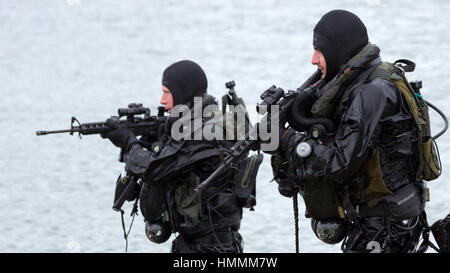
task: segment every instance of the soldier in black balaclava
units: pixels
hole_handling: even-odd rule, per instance
[[[278,152],[273,159],[275,172],[285,168],[285,173],[292,172],[278,180],[280,194],[291,198],[298,190],[302,195],[307,209],[306,216],[312,218],[312,226],[317,237],[327,243],[334,244],[343,240],[342,247],[343,252],[414,252],[424,225],[425,188],[422,180],[416,177],[418,166],[417,155],[417,126],[399,90],[391,79],[395,67],[388,63],[382,63],[377,46],[369,42],[366,27],[356,15],[344,10],[334,10],[325,14],[314,28],[312,64],[317,66],[321,73],[317,73],[315,90],[308,100],[300,101],[307,96],[298,96],[293,105],[307,114],[300,120],[294,114],[288,124],[298,129],[281,127],[282,137]],[[311,127],[306,123],[312,120],[328,120],[336,129],[331,132],[315,126],[316,131],[306,133]],[[292,113],[300,113],[294,109]]]
[[[162,86],[169,90],[172,95],[173,101],[173,106],[191,103],[194,97],[201,97],[206,93],[208,84],[207,83],[207,79],[205,73],[199,65],[189,60],[184,60],[175,63],[166,68],[163,73],[162,82]]]
[[[181,253],[206,252],[243,252],[242,238],[238,231],[242,216],[242,208],[246,205],[241,201],[242,197],[237,197],[234,184],[235,174],[231,169],[216,179],[200,194],[194,192],[194,188],[211,174],[221,162],[219,148],[229,148],[233,145],[233,141],[217,140],[209,141],[205,140],[173,139],[171,133],[172,118],[167,120],[165,133],[156,139],[144,136],[138,140],[131,131],[111,120],[106,121],[108,125],[115,129],[102,135],[124,150],[124,161],[128,172],[143,179],[142,189],[140,193],[140,209],[145,220],[147,237],[152,241],[158,243],[165,242],[172,233],[179,233],[172,244],[172,252]],[[165,69],[162,79],[162,93],[161,103],[171,113],[174,106],[185,105],[189,108],[193,107],[194,97],[202,97],[202,109],[208,106],[217,104],[214,98],[207,94],[207,78],[202,68],[194,62],[186,60],[174,63]],[[209,118],[191,116],[191,122],[195,124],[194,119],[201,119],[200,124],[204,127]],[[154,143],[160,143],[158,149],[154,149]]]
[[[335,76],[339,70],[339,68],[360,51],[368,42],[368,37],[366,27],[358,17],[348,11],[340,10],[334,10],[324,15],[316,25],[313,32],[313,45],[316,52],[318,51],[323,54],[323,56],[326,61],[326,72],[324,76],[325,80],[329,80]]]

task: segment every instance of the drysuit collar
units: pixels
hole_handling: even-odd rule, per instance
[[[371,67],[378,66],[381,62],[381,58],[379,57],[380,49],[374,44],[368,43],[365,47],[349,60],[347,64],[343,64],[340,68],[339,73],[317,92],[318,99],[315,101],[311,109],[312,116],[323,117],[332,115],[335,111],[335,107],[338,99],[342,94],[343,91],[348,88],[361,72]]]

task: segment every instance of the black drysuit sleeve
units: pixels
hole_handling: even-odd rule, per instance
[[[147,150],[138,145],[133,145],[131,149],[124,155],[125,168],[127,171],[144,179],[150,181],[156,180],[158,175],[164,173],[168,173],[175,168],[177,154],[184,144],[184,142],[169,141],[159,153],[155,153]]]
[[[144,181],[150,181],[157,182],[163,179],[169,179],[177,176],[183,171],[197,163],[206,161],[210,162],[213,157],[219,158],[219,152],[214,142],[210,141],[195,140],[177,141],[170,139],[165,145],[161,152],[157,154],[144,149],[139,145],[134,145],[124,156],[125,166],[126,170],[144,179]]]
[[[354,175],[360,168],[369,156],[373,140],[380,130],[375,130],[386,113],[398,111],[398,97],[392,86],[387,83],[380,80],[377,84],[370,83],[362,86],[355,91],[349,105],[340,122],[334,138],[322,143],[319,143],[310,139],[304,135],[298,133],[288,136],[288,155],[290,159],[296,156],[295,149],[300,142],[306,141],[313,146],[313,150],[312,154],[303,160],[305,175],[307,177],[320,177],[327,176],[327,179],[338,181],[345,181]]]

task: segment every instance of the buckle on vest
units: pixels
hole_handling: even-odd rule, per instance
[[[405,75],[405,71],[401,65],[394,64],[394,73],[398,75],[403,77]]]

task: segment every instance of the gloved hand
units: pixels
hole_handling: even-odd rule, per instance
[[[106,120],[106,124],[112,129],[109,131],[101,134],[99,135],[103,138],[107,138],[117,147],[127,150],[131,145],[135,143],[139,143],[139,142],[133,132],[127,128],[119,124],[120,123],[116,120],[110,118]]]
[[[273,154],[277,153],[279,147],[280,139],[281,141],[281,136],[285,131],[286,130],[284,126],[286,122],[280,119],[278,115],[273,115],[269,113],[266,120],[257,124],[258,128],[258,137],[261,136],[261,132],[268,133],[270,137],[267,140],[267,136],[260,137],[260,143],[263,144],[273,144],[277,145],[277,149],[271,151],[265,150],[263,150],[263,152],[271,154]],[[276,137],[277,139],[278,137],[278,142],[274,142]],[[276,128],[272,128],[273,125]],[[272,129],[275,129],[273,133]],[[276,130],[278,130],[278,135],[276,131]]]
[[[294,194],[298,192],[299,188],[295,181],[295,177],[292,177],[292,173],[289,173],[289,162],[279,156],[281,155],[273,155],[271,158],[271,163],[272,169],[274,173],[274,178],[278,185],[278,190],[280,194],[284,196],[289,198],[293,196]]]
[[[295,135],[296,131],[293,128],[289,127],[288,129],[284,129],[283,132],[280,132],[280,143],[279,148],[280,152],[285,153],[288,151],[289,144],[289,140],[292,135]]]

